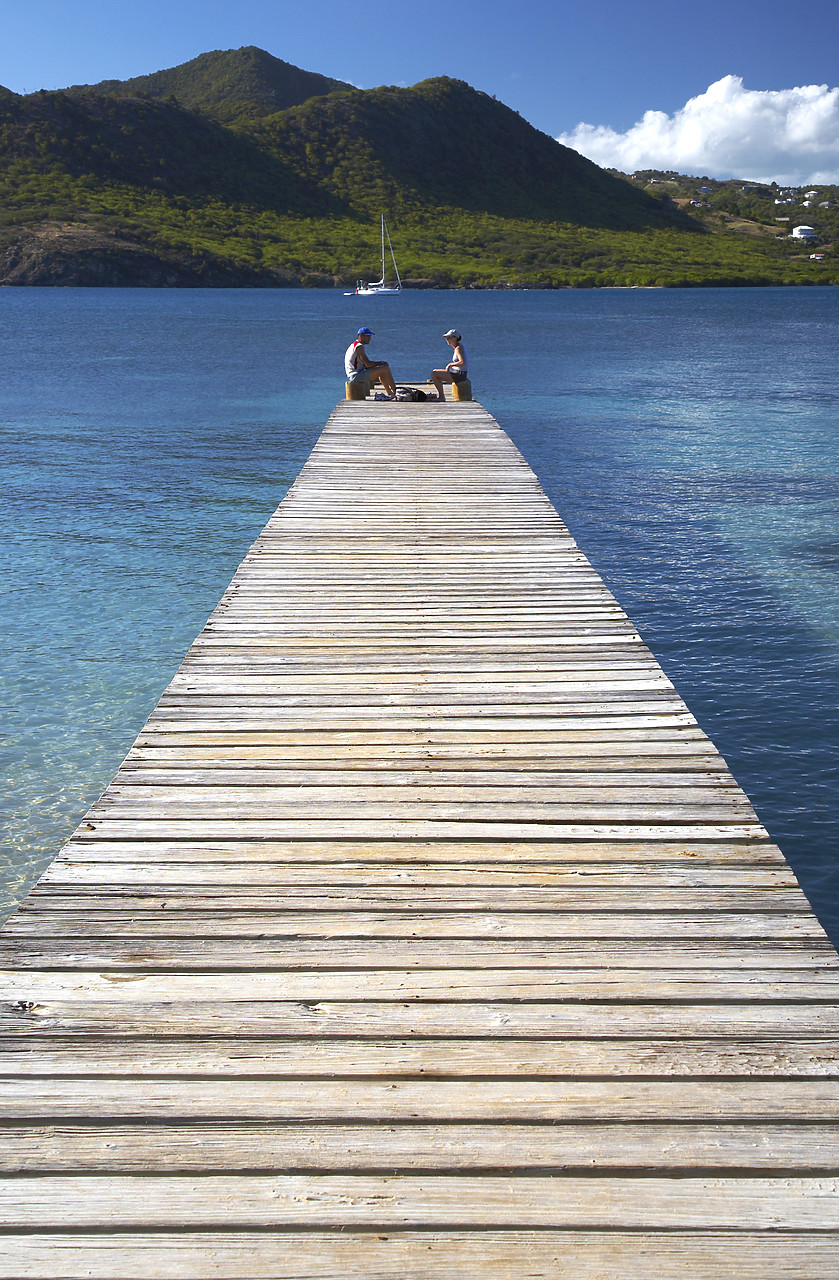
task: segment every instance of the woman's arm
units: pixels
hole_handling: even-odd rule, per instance
[[[447,366],[448,371],[456,370],[465,367],[464,353],[462,344],[458,343],[454,349],[454,358]]]

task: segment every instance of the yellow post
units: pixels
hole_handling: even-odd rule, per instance
[[[369,388],[369,382],[361,381],[346,381],[345,386],[346,400],[361,400],[365,399]]]
[[[459,381],[455,381],[452,385],[452,394],[455,401],[472,401],[472,391],[471,382],[467,377]]]

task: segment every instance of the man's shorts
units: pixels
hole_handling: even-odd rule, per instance
[[[358,370],[351,374],[346,380],[351,383],[362,382],[369,382],[370,378],[370,371],[365,369],[363,370]]]

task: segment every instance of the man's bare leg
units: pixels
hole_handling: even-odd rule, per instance
[[[380,382],[388,395],[395,396],[395,383],[389,365],[386,363],[370,371],[370,379],[371,383]]]

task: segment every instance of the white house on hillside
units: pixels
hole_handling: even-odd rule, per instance
[[[803,240],[813,240],[817,238],[817,234],[814,228],[807,226],[800,225],[793,228],[792,233],[792,238]]]

